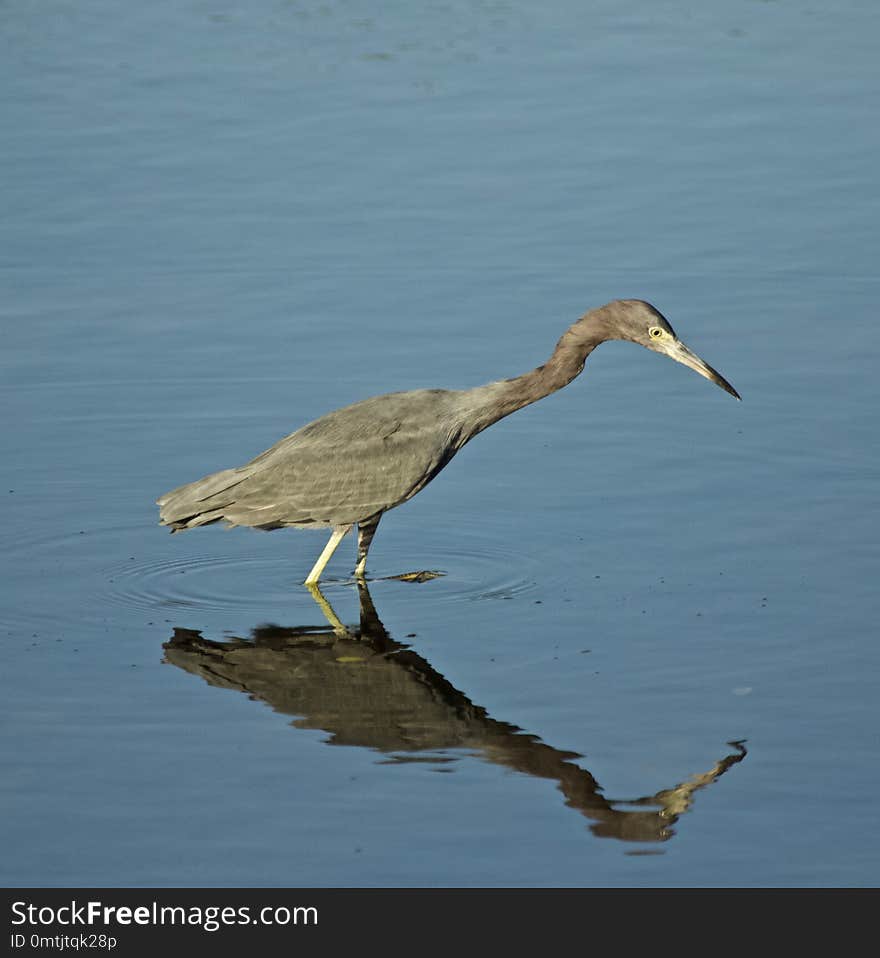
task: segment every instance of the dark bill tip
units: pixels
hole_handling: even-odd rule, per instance
[[[738,400],[741,401],[741,396],[728,381],[680,341],[676,341],[674,345],[667,355],[694,370],[717,385]]]
[[[742,398],[735,388],[731,385],[719,374],[712,369],[712,374],[709,378],[716,384],[739,401],[742,401]]]

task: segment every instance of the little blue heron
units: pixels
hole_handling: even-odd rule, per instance
[[[724,378],[682,343],[660,311],[642,300],[617,300],[587,312],[564,333],[547,362],[518,377],[464,390],[425,389],[385,394],[333,411],[295,431],[243,466],[223,470],[169,492],[159,499],[160,522],[176,532],[222,520],[231,526],[249,526],[265,530],[287,527],[330,527],[332,536],[306,579],[307,586],[315,584],[342,538],[358,525],[358,556],[355,575],[363,578],[368,551],[382,515],[420,492],[474,436],[504,417],[564,387],[581,372],[590,353],[605,340],[628,340],[687,365],[738,399],[738,393]]]

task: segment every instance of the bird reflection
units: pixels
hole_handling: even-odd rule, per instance
[[[674,834],[673,824],[691,806],[695,791],[712,783],[747,755],[743,742],[729,742],[733,751],[706,770],[677,785],[637,799],[608,799],[591,773],[574,762],[580,754],[556,749],[509,723],[495,720],[458,690],[409,647],[391,638],[379,619],[365,582],[359,582],[360,625],[346,628],[316,586],[312,592],[331,626],[309,627],[258,626],[248,639],[234,638],[224,642],[207,641],[198,631],[178,628],[164,647],[166,661],[203,678],[211,685],[245,692],[281,713],[297,717],[292,723],[296,728],[325,730],[330,744],[367,747],[388,755],[388,761],[454,762],[448,750],[465,749],[494,764],[557,783],[566,803],[590,820],[594,835],[638,842],[664,842]]]

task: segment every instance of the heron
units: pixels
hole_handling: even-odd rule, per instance
[[[355,577],[364,578],[368,553],[382,516],[422,491],[471,439],[506,416],[563,388],[582,372],[588,356],[604,341],[621,340],[636,343],[685,365],[711,381],[739,400],[739,394],[723,377],[682,342],[664,316],[647,301],[623,298],[590,310],[565,330],[548,361],[523,375],[464,390],[422,389],[382,394],[330,412],[296,430],[246,464],[217,472],[168,492],[159,498],[160,522],[174,533],[221,521],[230,526],[246,526],[264,530],[284,528],[330,528],[331,537],[303,583],[314,587],[342,539],[357,525],[358,537]]]

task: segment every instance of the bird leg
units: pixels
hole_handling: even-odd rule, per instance
[[[317,583],[324,569],[340,542],[352,529],[352,524],[341,526],[335,526],[328,542],[306,579],[304,584],[309,585]]]
[[[355,574],[359,579],[364,577],[367,556],[372,540],[377,528],[382,514],[381,513],[370,519],[362,521],[358,523],[358,561],[355,570]]]

